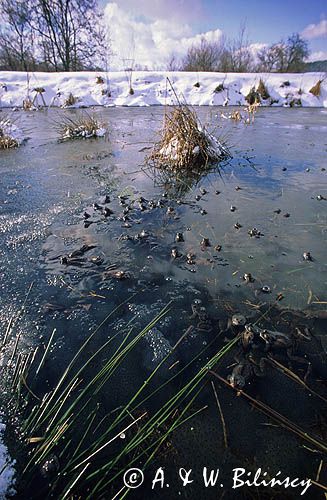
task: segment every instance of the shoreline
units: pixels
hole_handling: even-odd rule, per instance
[[[216,73],[137,71],[133,72],[131,81],[132,95],[128,81],[130,77],[125,71],[107,73],[98,72],[46,73],[45,72],[33,73],[6,71],[0,71],[0,108],[21,108],[27,97],[36,107],[75,108],[96,106],[113,107],[143,107],[177,104],[176,94],[181,101],[193,106],[248,106],[247,97],[253,87],[256,93],[261,80],[264,84],[270,96],[266,99],[260,98],[260,105],[266,107],[308,107],[327,108],[327,84],[321,73]],[[321,80],[320,96],[315,96],[309,91]],[[65,106],[67,99],[71,105]]]

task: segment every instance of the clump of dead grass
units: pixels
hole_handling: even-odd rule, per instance
[[[260,94],[256,91],[254,86],[253,86],[245,98],[249,105],[254,105],[252,104],[260,103]]]
[[[64,141],[74,139],[85,138],[83,139],[89,138],[104,137],[107,133],[107,129],[104,124],[97,116],[93,115],[84,112],[71,117],[72,116],[65,116],[61,122],[57,123],[57,129],[60,136],[60,140]]]
[[[104,78],[100,75],[99,74],[96,78],[96,84],[104,84],[105,82]]]
[[[266,86],[262,79],[260,78],[259,84],[257,88],[257,92],[261,97],[264,100],[266,100],[270,98],[270,95]]]
[[[221,113],[222,118],[226,119],[230,119],[236,122],[242,122],[248,125],[254,123],[255,116],[260,105],[261,104],[257,101],[256,100],[254,104],[250,104],[245,108],[244,109],[245,114],[240,112],[239,110],[235,110],[231,112],[231,113],[227,115],[223,113]]]
[[[225,90],[225,87],[223,83],[219,83],[221,84],[218,84],[216,88],[214,89],[214,93],[219,93]]]
[[[10,118],[5,114],[0,120],[0,150],[9,149],[15,148],[19,146],[21,142],[16,136],[15,138],[15,132],[17,128],[13,123]]]
[[[3,149],[9,149],[14,148],[19,146],[18,141],[15,139],[9,136],[2,133],[1,128],[0,131],[0,150]]]
[[[177,107],[170,112],[165,114],[163,126],[160,139],[154,146],[150,155],[146,161],[157,167],[167,169],[171,171],[182,171],[186,172],[195,168],[199,168],[203,169],[210,164],[228,159],[231,155],[227,147],[210,134],[200,123],[196,114],[188,105],[179,103]]]
[[[31,111],[31,110],[35,109],[33,102],[30,98],[30,97],[27,96],[23,101],[23,110],[26,111]]]
[[[237,122],[242,120],[242,116],[240,112],[241,111],[235,110],[230,114],[230,119],[235,120],[233,121],[237,121]]]
[[[70,92],[68,96],[67,97],[64,102],[63,107],[68,107],[73,106],[79,101],[78,97],[75,96]]]
[[[315,85],[309,90],[310,93],[315,96],[318,97],[321,95],[321,88],[323,81],[324,80],[319,79]]]

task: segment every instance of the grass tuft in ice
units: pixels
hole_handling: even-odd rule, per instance
[[[225,145],[220,142],[201,125],[197,117],[195,112],[186,105],[181,104],[170,112],[165,115],[163,127],[160,140],[154,146],[148,160],[152,162],[159,168],[169,168],[176,171],[192,169],[195,167],[206,167],[210,164],[223,161],[230,158],[230,153]]]
[[[60,123],[57,123],[57,127],[61,140],[65,141],[66,140],[81,138],[89,138],[104,137],[107,133],[107,129],[105,125],[97,116],[83,112],[77,114],[73,116],[67,116],[63,117]]]
[[[37,109],[34,106],[33,101],[27,96],[23,101],[23,110],[26,111],[31,111]]]
[[[18,147],[22,143],[21,133],[18,128],[10,118],[8,115],[3,115],[0,120],[0,149],[9,149]]]
[[[149,156],[146,160],[147,164],[159,168],[169,170],[174,172],[189,171],[196,169],[200,169],[204,170],[209,166],[230,158],[231,156],[230,152],[226,145],[221,142],[209,132],[200,122],[195,112],[188,105],[181,103],[178,99],[178,105],[170,111],[165,113],[163,125],[160,136],[159,141],[155,143]]]
[[[104,78],[100,75],[99,74],[96,78],[96,84],[103,84],[105,83]]]
[[[249,105],[253,105],[257,103],[260,103],[260,95],[257,90],[256,92],[254,85],[245,97],[245,98]]]
[[[70,92],[68,96],[65,100],[63,106],[64,107],[70,107],[75,105],[79,101],[78,97],[75,96]]]

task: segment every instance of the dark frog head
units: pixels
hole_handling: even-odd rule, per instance
[[[236,389],[243,389],[246,383],[245,377],[239,374],[233,373],[227,377],[227,379],[231,386]]]

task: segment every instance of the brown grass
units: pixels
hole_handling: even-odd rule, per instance
[[[259,84],[257,88],[257,92],[261,97],[264,100],[266,100],[270,98],[270,95],[266,86],[262,79],[260,78]]]
[[[316,84],[309,90],[310,93],[317,97],[319,97],[321,94],[321,86],[323,82],[323,80],[318,80]]]
[[[170,112],[165,114],[163,126],[160,140],[155,144],[151,153],[147,160],[156,167],[169,169],[174,171],[191,170],[194,168],[202,168],[211,163],[224,160],[230,157],[228,149],[217,140],[206,132],[201,125],[194,111],[184,104],[180,104]]]
[[[7,115],[5,115],[1,118],[0,123],[0,150],[5,149],[9,149],[14,148],[19,146],[19,144],[17,140],[7,134],[6,131],[7,126],[9,126],[11,122]]]
[[[29,111],[33,109],[35,109],[32,100],[28,97],[26,97],[23,101],[23,110],[25,111]]]
[[[9,136],[5,135],[1,135],[1,133],[0,134],[0,150],[5,149],[9,149],[14,148],[19,146],[18,142],[16,140]],[[0,131],[1,132],[1,128]]]
[[[96,84],[104,84],[105,82],[103,77],[99,75],[96,77]]]
[[[44,93],[45,93],[45,89],[42,87],[35,87],[33,90],[37,93],[41,94]]]
[[[236,121],[240,121],[242,120],[242,116],[240,112],[237,110],[236,110],[232,112],[230,116],[231,119]]]
[[[76,116],[72,117],[67,116],[63,118],[61,122],[56,124],[61,140],[67,140],[81,138],[91,138],[98,137],[97,131],[100,129],[105,128],[104,124],[94,115],[90,115],[84,111]]]
[[[76,97],[71,93],[69,93],[68,97],[65,99],[63,107],[67,107],[75,105],[78,101],[79,99]]]
[[[252,104],[260,103],[260,97],[259,93],[255,90],[255,87],[252,87],[249,92],[247,96],[245,98],[249,105],[254,105]]]

